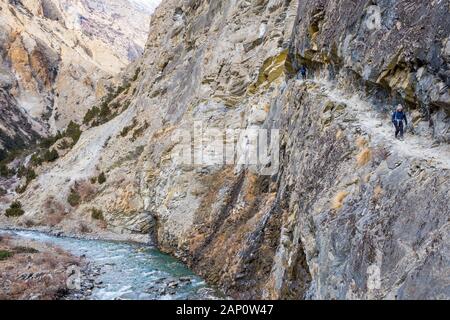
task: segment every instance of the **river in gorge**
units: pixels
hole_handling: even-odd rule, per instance
[[[140,244],[95,240],[87,240],[55,236],[43,233],[31,231],[0,231],[0,233],[10,233],[18,237],[35,241],[49,243],[75,255],[84,257],[96,269],[95,284],[91,290],[91,294],[86,298],[96,300],[115,300],[119,299],[142,300],[164,300],[219,298],[219,292],[207,286],[204,280],[197,276],[182,263],[176,259],[160,252],[156,248]]]

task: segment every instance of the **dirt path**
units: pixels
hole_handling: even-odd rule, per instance
[[[390,120],[390,115],[379,113],[375,109],[367,100],[363,100],[357,93],[353,94],[348,94],[337,88],[329,81],[321,79],[322,80],[306,80],[320,86],[317,90],[336,102],[346,104],[355,114],[362,114],[364,117],[356,117],[357,125],[365,132],[370,135],[371,142],[376,145],[391,146],[391,151],[395,151],[402,156],[428,162],[430,164],[443,169],[450,169],[450,146],[447,144],[441,144],[437,146],[433,147],[433,140],[429,137],[405,133],[405,137],[404,141],[397,140],[394,135],[394,130]]]

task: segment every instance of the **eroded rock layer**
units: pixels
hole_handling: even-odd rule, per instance
[[[1,0],[0,5],[0,89],[4,92],[1,107],[2,114],[0,147],[2,152],[10,150],[13,145],[21,146],[29,144],[34,138],[65,129],[70,121],[80,122],[88,109],[97,99],[105,95],[105,79],[115,76],[129,64],[141,55],[148,33],[148,25],[154,1],[149,1],[149,6],[144,6],[133,1],[103,1],[80,0],[74,1],[52,0]],[[20,121],[11,116],[9,110],[22,120]]]

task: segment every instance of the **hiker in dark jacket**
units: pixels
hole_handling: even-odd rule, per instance
[[[307,73],[307,69],[306,69],[305,65],[302,65],[299,71],[298,76],[298,80],[303,79],[301,80],[306,80]]]
[[[392,121],[394,125],[396,130],[395,133],[395,137],[401,139],[399,140],[403,140],[404,130],[404,126],[403,122],[405,122],[405,128],[408,124],[408,123],[406,115],[403,111],[403,106],[399,105],[396,110],[393,114],[392,117]]]

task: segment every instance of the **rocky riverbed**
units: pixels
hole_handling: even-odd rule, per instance
[[[22,238],[10,233],[0,232],[0,300],[55,300],[64,298],[71,293],[67,285],[67,270],[72,267],[79,270],[88,271],[89,269],[85,260],[50,244]]]
[[[160,252],[152,247],[140,244],[97,240],[92,240],[72,238],[47,234],[34,231],[17,231],[5,231],[1,233],[4,237],[13,238],[17,241],[36,244],[34,246],[54,248],[48,251],[73,258],[67,263],[63,263],[55,272],[61,275],[59,282],[60,286],[56,291],[59,295],[41,297],[45,299],[86,300],[145,300],[204,299],[215,299],[221,295],[215,290],[207,286],[204,280],[193,273],[180,262],[175,259]],[[29,268],[38,269],[40,266],[31,262]],[[18,298],[5,291],[5,298]],[[28,296],[22,296],[19,298],[31,298]],[[28,278],[34,277],[34,273]]]

